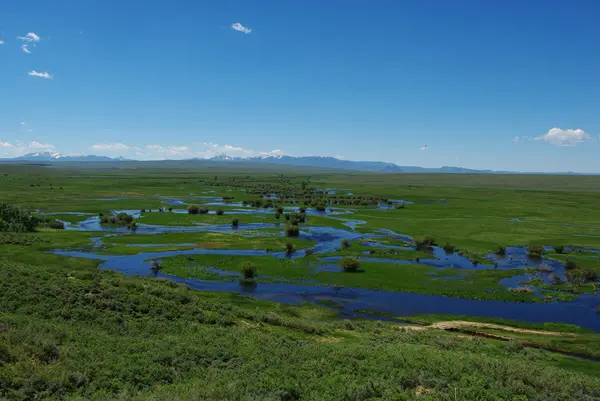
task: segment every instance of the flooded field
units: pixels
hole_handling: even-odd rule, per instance
[[[501,255],[492,253],[474,255],[456,250],[448,251],[437,245],[428,246],[419,256],[405,257],[409,253],[417,254],[418,248],[413,237],[389,229],[357,230],[369,226],[369,221],[352,217],[363,212],[356,209],[339,207],[321,211],[311,208],[283,206],[283,214],[304,213],[307,217],[306,223],[300,225],[298,239],[310,242],[310,247],[292,251],[265,249],[222,249],[206,248],[194,242],[161,243],[162,234],[209,233],[285,239],[284,223],[272,218],[276,212],[273,208],[238,207],[242,204],[225,203],[217,196],[196,197],[204,207],[224,206],[223,216],[253,216],[268,218],[268,222],[242,222],[235,227],[230,224],[195,223],[191,225],[176,225],[144,224],[145,216],[159,216],[167,221],[170,215],[188,215],[188,210],[179,208],[168,211],[113,210],[113,214],[126,213],[138,221],[135,230],[101,224],[100,217],[74,211],[59,213],[82,216],[83,221],[65,226],[67,230],[105,234],[95,239],[93,248],[76,250],[62,249],[52,251],[57,255],[102,260],[100,267],[131,275],[153,276],[183,283],[196,290],[241,293],[260,299],[295,304],[307,301],[316,303],[329,302],[345,316],[379,317],[362,312],[366,310],[397,316],[428,314],[453,314],[511,319],[532,322],[550,321],[575,324],[600,332],[600,316],[596,310],[600,297],[597,292],[575,294],[564,288],[537,288],[568,281],[565,263],[547,256],[530,256],[526,246],[507,246]],[[360,274],[371,275],[369,265],[395,266],[408,271],[418,265],[436,269],[441,273],[428,272],[424,280],[447,283],[469,281],[477,285],[477,274],[482,271],[516,273],[496,280],[505,291],[525,293],[531,297],[519,302],[470,298],[463,295],[451,296],[401,291],[385,291],[369,288],[368,282],[358,287],[334,284],[318,274],[348,275],[339,264],[346,257],[341,249],[344,241],[364,268]],[[167,261],[171,258],[197,256],[207,255],[251,259],[261,257],[293,261],[302,269],[309,269],[315,278],[294,279],[281,270],[281,275],[257,275],[255,284],[251,286],[240,284],[241,274],[236,269],[205,265],[201,268],[215,280],[176,276],[151,269],[151,260]],[[126,239],[131,235],[147,235],[150,242],[124,244],[130,249],[140,248],[136,254],[112,255],[97,252],[103,249],[109,250],[116,235]],[[173,198],[160,202],[175,207],[180,207],[189,203]],[[565,248],[565,252],[582,252],[593,255],[598,250]],[[414,204],[403,200],[390,200],[389,204]],[[212,208],[205,215],[217,218],[217,209]],[[154,252],[149,249],[166,247],[185,249],[162,250]],[[312,217],[317,217],[320,225],[311,225]],[[201,257],[190,261],[190,265],[202,261]],[[543,250],[550,254],[553,247],[545,246]],[[460,271],[471,272],[472,276],[460,275]],[[268,199],[277,199],[277,194],[269,194]],[[345,228],[328,226],[336,222]],[[388,210],[379,206],[373,210]],[[498,288],[488,290],[494,294]]]

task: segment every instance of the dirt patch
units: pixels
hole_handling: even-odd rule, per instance
[[[318,337],[316,341],[318,342],[325,343],[335,343],[342,342],[343,340],[342,338],[336,337],[326,336],[328,337]]]
[[[427,327],[421,326],[406,325],[402,325],[400,326],[396,326],[395,328],[401,331],[422,331],[426,330]]]
[[[427,327],[445,330],[457,329],[465,327],[474,328],[480,328],[495,329],[513,332],[515,333],[530,334],[553,336],[564,336],[575,337],[575,334],[571,333],[554,332],[550,331],[526,329],[496,324],[479,322],[459,321],[446,321],[444,322],[439,322],[431,324],[431,325]]]
[[[415,395],[420,396],[421,396],[432,393],[436,390],[428,388],[420,385],[415,388]]]

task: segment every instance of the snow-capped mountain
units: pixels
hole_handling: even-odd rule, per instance
[[[465,173],[475,174],[480,173],[511,173],[487,170],[478,170],[446,166],[438,168],[427,168],[415,166],[402,166],[392,163],[376,161],[356,161],[344,160],[333,157],[319,156],[304,156],[264,155],[249,157],[238,157],[225,154],[219,154],[210,158],[198,158],[183,160],[156,160],[151,163],[159,163],[164,162],[170,165],[182,163],[222,163],[233,164],[237,163],[244,164],[253,163],[267,165],[281,165],[302,167],[334,169],[369,172],[394,173],[452,173],[456,174]],[[126,161],[132,163],[136,161],[119,157],[113,158],[105,156],[89,155],[73,155],[69,156],[53,151],[31,153],[12,159],[0,159],[4,160],[22,162],[115,162]]]
[[[52,151],[47,151],[43,152],[30,153],[22,156],[17,157],[11,160],[26,161],[93,161],[125,161],[126,159],[122,157],[113,158],[105,156],[87,155],[70,156],[64,155],[60,153]]]

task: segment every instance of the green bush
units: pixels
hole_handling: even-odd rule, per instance
[[[544,247],[541,245],[535,244],[533,244],[528,246],[527,251],[528,256],[536,258],[540,258],[542,255],[544,251]]]
[[[54,229],[64,229],[65,227],[64,223],[60,221],[54,220],[49,223],[48,227]]]
[[[561,246],[555,246],[553,247],[556,253],[561,254],[564,252],[564,246],[560,245]]]
[[[419,250],[425,250],[430,248],[435,245],[435,238],[432,236],[426,236],[419,238],[415,239],[416,247]]]
[[[451,253],[455,251],[456,247],[453,245],[449,243],[445,243],[443,246],[444,251],[448,252],[446,253]]]
[[[243,262],[240,266],[243,276],[245,280],[250,280],[255,278],[256,273],[257,269],[255,264],[249,261],[245,261],[247,262]]]
[[[290,254],[294,252],[295,250],[294,244],[289,242],[285,244],[286,249],[286,253]]]
[[[239,219],[237,218],[233,218],[232,221],[232,227],[237,228],[239,225]]]
[[[220,209],[216,211],[216,213],[218,216],[222,216],[224,214],[224,210]]]
[[[345,272],[356,272],[358,271],[360,267],[360,263],[358,259],[351,257],[345,257],[340,260],[340,264]]]
[[[499,245],[494,249],[493,253],[499,256],[505,256],[506,254],[506,247],[504,246]]]
[[[348,240],[347,239],[343,239],[341,242],[342,249],[347,249],[350,245]]]
[[[289,237],[298,237],[300,232],[299,227],[296,225],[291,224],[291,225],[286,226],[284,231],[286,236]]]
[[[39,220],[20,208],[12,206],[6,203],[0,203],[0,231],[9,232],[34,232]]]
[[[575,260],[569,258],[565,263],[565,269],[570,270],[577,268],[577,264],[576,264]]]
[[[199,214],[199,212],[200,208],[196,205],[189,205],[187,208],[188,214]]]

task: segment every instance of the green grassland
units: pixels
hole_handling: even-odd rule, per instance
[[[66,257],[49,253],[54,249],[91,249],[91,240],[102,233],[43,229],[32,234],[0,233],[0,400],[393,400],[600,400],[600,363],[532,348],[536,345],[598,358],[600,336],[576,326],[555,323],[539,324],[462,316],[433,315],[402,317],[390,322],[341,319],[336,310],[314,304],[290,305],[261,301],[242,295],[194,291],[166,279],[128,276],[98,268],[99,261]],[[297,187],[304,181],[317,188],[344,188],[354,193],[416,202],[398,210],[377,210],[372,206],[347,206],[356,212],[338,218],[365,220],[356,231],[373,232],[381,228],[416,237],[431,234],[438,244],[450,243],[463,250],[486,254],[497,246],[537,244],[600,248],[600,177],[588,176],[373,174],[259,169],[254,171],[226,168],[160,168],[101,164],[48,167],[0,165],[0,199],[4,202],[40,212],[99,212],[166,208],[165,197],[202,205],[196,196],[232,196],[236,202],[257,197],[246,192],[248,185],[290,183]],[[205,266],[238,273],[242,262],[250,261],[257,266],[256,282],[282,281],[307,285],[331,285],[511,301],[542,302],[534,294],[509,291],[497,281],[523,271],[438,269],[416,263],[402,264],[362,261],[359,274],[315,270],[322,256],[361,256],[363,251],[374,250],[372,257],[412,260],[429,256],[421,251],[372,248],[353,240],[349,248],[295,259],[212,255],[193,255],[161,258],[161,273],[210,280],[238,280],[206,270]],[[224,216],[146,212],[137,222],[164,225],[230,224],[233,217],[240,219],[240,229],[230,234],[188,232],[146,235],[133,232],[101,239],[105,246],[93,252],[122,255],[197,247],[211,249],[248,249],[284,251],[288,242],[298,250],[312,248],[316,242],[282,236],[283,225],[262,230],[243,230],[243,224],[253,222],[277,223],[274,215],[228,215],[229,207],[208,207],[225,210]],[[563,337],[465,325],[458,333],[426,326],[452,320],[493,323],[504,326],[561,332]],[[573,257],[578,265],[600,267],[598,254],[547,252],[547,256],[563,261]],[[317,225],[348,229],[341,220],[309,215],[301,230]],[[55,217],[75,224],[85,218],[61,213]],[[391,245],[405,245],[399,240],[388,238],[376,240]],[[403,324],[400,320],[418,321],[417,329]],[[137,244],[163,244],[155,248],[128,246]],[[482,338],[468,331],[477,331],[495,338]],[[465,276],[458,280],[447,280],[449,276]],[[223,185],[206,186],[206,181]]]

